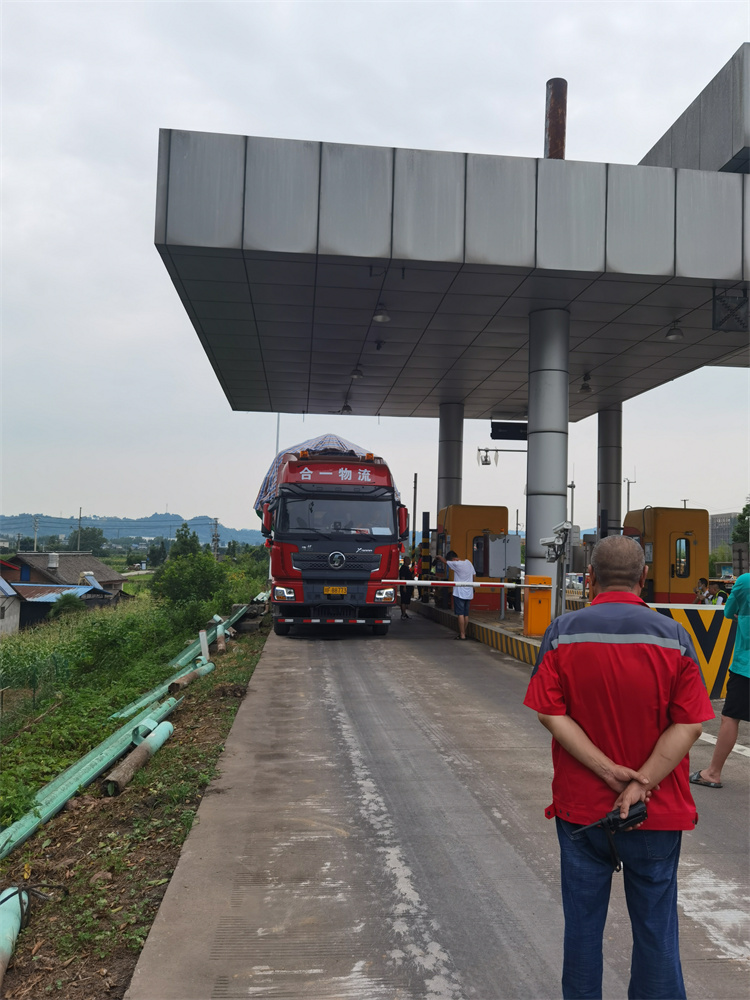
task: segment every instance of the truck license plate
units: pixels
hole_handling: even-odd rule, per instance
[[[328,587],[324,587],[324,594],[329,595],[343,595],[347,594],[347,587],[338,587],[330,586]]]

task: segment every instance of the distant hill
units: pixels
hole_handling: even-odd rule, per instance
[[[155,513],[147,517],[139,518],[123,518],[92,515],[81,517],[81,526],[99,528],[107,539],[131,537],[153,538],[157,537],[174,538],[176,530],[186,521],[190,529],[196,532],[201,544],[211,543],[214,520],[207,515],[186,519],[177,514],[167,513]],[[34,537],[34,520],[37,519],[37,536],[61,535],[68,536],[78,528],[78,514],[67,517],[55,517],[47,515],[22,513],[18,515],[0,515],[0,536],[14,538],[19,534]],[[219,523],[218,528],[221,546],[232,541],[254,545],[262,544],[264,540],[260,530],[229,528]]]

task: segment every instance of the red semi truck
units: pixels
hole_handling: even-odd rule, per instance
[[[317,453],[303,449],[281,457],[272,487],[273,496],[262,504],[263,533],[270,548],[271,600],[274,632],[286,636],[294,625],[361,624],[371,626],[375,635],[387,635],[390,609],[396,603],[396,587],[381,582],[398,578],[399,556],[408,533],[408,509],[400,503],[390,471],[382,459],[371,454],[341,453],[325,449]]]

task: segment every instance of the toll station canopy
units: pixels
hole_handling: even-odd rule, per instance
[[[748,365],[748,279],[750,275],[750,45],[746,44],[717,76],[683,116],[638,165],[557,160],[380,147],[163,129],[160,134],[155,243],[233,410],[437,417],[443,403],[463,403],[465,418],[523,419],[527,416],[529,315],[537,310],[564,309],[570,313],[569,420],[577,421],[706,365]]]

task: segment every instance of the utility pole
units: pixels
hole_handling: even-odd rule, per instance
[[[635,478],[632,480],[626,477],[623,481],[627,484],[626,491],[626,513],[630,511],[630,490],[631,484],[635,484],[636,482]]]
[[[683,507],[684,509],[687,507],[687,503],[690,501],[687,499],[681,499],[681,502],[683,503]]]
[[[212,543],[212,548],[214,557],[218,562],[219,552],[219,541],[218,518],[214,518],[213,522]]]
[[[38,516],[33,516],[34,540],[34,546],[33,551],[36,552],[37,550],[37,538],[39,519],[38,521]]]
[[[572,546],[572,534],[573,528],[571,530],[566,541],[565,564],[565,573],[572,572],[573,557]],[[575,524],[574,517],[574,501],[575,483],[573,477],[567,487],[570,491],[570,522],[572,526]]]
[[[78,530],[77,551],[81,552],[80,551],[81,545],[81,519],[82,509],[83,508],[79,507]]]
[[[627,498],[625,502],[625,511],[626,515],[630,508],[630,488],[633,483],[635,483],[635,479],[627,479],[627,478],[622,481],[628,484],[627,486],[625,495]]]
[[[570,509],[570,520],[571,524],[575,524],[574,515],[574,493],[576,486],[575,482],[571,478],[571,482],[567,484],[567,488],[571,490]]]
[[[416,525],[417,495],[417,491],[418,475],[415,471],[414,476],[413,503],[412,528],[411,552],[413,560],[416,555],[415,543]]]

